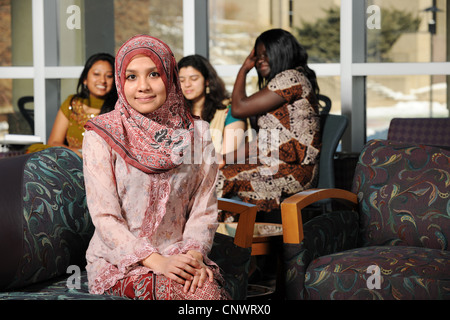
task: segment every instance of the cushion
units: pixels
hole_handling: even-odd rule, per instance
[[[437,146],[450,146],[450,118],[393,118],[390,123],[388,133],[388,140],[402,141],[407,142],[421,144],[425,144]]]
[[[82,271],[86,265],[85,258],[85,253],[94,230],[87,207],[85,196],[84,182],[82,170],[82,160],[73,152],[66,148],[59,147],[48,149],[18,157],[0,160],[0,170],[2,185],[0,192],[0,231],[0,256],[5,257],[1,264],[0,283],[0,291],[8,291],[21,288],[67,274],[67,268],[71,265],[77,265]]]
[[[355,172],[352,191],[358,195],[359,207],[361,217],[360,246],[386,245],[398,245],[422,247],[449,250],[450,228],[450,151],[436,147],[383,140],[374,140],[367,143],[361,154]]]
[[[102,295],[90,294],[88,288],[87,272],[85,270],[81,272],[79,280],[79,287],[75,282],[71,280],[71,276],[63,276],[29,286],[18,291],[0,292],[0,300],[129,300],[129,298],[104,294]]]
[[[374,246],[372,247],[354,249],[318,258],[308,266],[305,281],[307,296],[312,299],[333,299],[337,300],[350,299],[368,299],[372,300],[387,299],[403,300],[450,299],[450,252],[441,250],[415,247],[385,246]],[[379,288],[373,273],[367,271],[370,266],[377,266],[379,270]]]

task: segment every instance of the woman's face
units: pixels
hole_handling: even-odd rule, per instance
[[[125,76],[124,91],[125,97],[129,104],[137,111],[143,114],[147,114],[156,110],[164,104],[167,95],[165,86],[158,69],[153,61],[149,57],[142,55],[136,55],[130,62],[126,68]]]
[[[205,95],[205,88],[206,86],[205,79],[201,73],[201,72],[191,66],[186,67],[182,67],[179,71],[179,75],[183,94],[187,100],[194,101],[204,97]]]
[[[270,67],[269,61],[264,44],[261,42],[259,42],[256,47],[256,59],[255,66],[257,70],[257,71],[263,78],[267,78],[269,75],[271,70]]]
[[[87,86],[91,96],[98,98],[102,98],[106,96],[111,90],[114,84],[114,77],[112,65],[107,61],[100,60],[95,62],[89,70],[86,78],[83,83]]]

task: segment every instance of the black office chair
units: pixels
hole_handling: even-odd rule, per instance
[[[321,115],[322,129],[322,146],[319,161],[319,168],[317,189],[322,189],[335,188],[335,181],[334,158],[337,148],[337,147],[348,124],[348,117],[341,115],[328,114],[326,115]],[[324,200],[315,202],[313,205],[308,206],[305,210],[305,219],[306,219],[319,210],[321,212],[331,211],[332,207],[332,199],[326,199]]]
[[[334,158],[337,147],[348,124],[348,118],[342,115],[326,114],[321,114],[322,130],[322,146],[319,161],[318,183],[317,188],[335,188],[335,183]],[[332,211],[333,207],[332,199],[324,199],[313,204],[304,209],[302,213],[305,222],[315,215],[327,212]],[[268,213],[262,212],[258,212],[256,222],[261,222],[282,223],[281,218],[281,208]],[[283,296],[284,281],[280,278],[281,270],[278,265],[276,272],[276,289],[274,298],[276,299]],[[274,237],[271,243],[267,244],[275,248],[270,252],[274,252],[279,249],[277,241],[279,241],[278,237]]]
[[[319,104],[319,113],[322,115],[329,114],[330,110],[331,110],[332,104],[331,99],[327,96],[319,94],[318,96]]]
[[[334,157],[337,147],[348,124],[348,117],[342,115],[327,114],[329,115],[324,116],[324,122],[322,134],[322,145],[320,157],[319,179],[317,188],[334,188],[335,184],[334,165]]]
[[[30,108],[26,108],[25,105],[31,102],[34,102],[34,97],[32,96],[25,96],[18,99],[18,107],[22,115],[23,115],[30,127],[33,135],[34,133],[34,103],[32,109]]]

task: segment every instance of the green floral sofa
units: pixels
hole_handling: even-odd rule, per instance
[[[2,261],[0,265],[0,300],[128,300],[124,298],[105,295],[94,295],[89,293],[87,283],[85,253],[94,230],[87,208],[81,159],[73,152],[65,148],[56,147],[33,153],[11,158],[0,159],[0,254]],[[235,299],[246,299],[251,249],[237,246],[233,238],[217,233],[211,254],[212,259],[221,266],[226,280],[225,287]]]
[[[76,299],[119,299],[114,297],[89,294],[87,286],[85,253],[94,230],[86,204],[81,159],[73,152],[65,148],[51,148],[38,152],[0,160],[0,233],[0,254],[3,258],[0,267],[0,300],[22,299],[27,300],[42,299],[57,300]]]
[[[318,200],[324,196],[353,202],[355,210],[339,210],[314,217],[303,225],[303,241],[284,243],[284,260],[286,279],[286,295],[288,299],[337,300],[352,299],[399,300],[450,300],[450,151],[443,148],[383,140],[374,140],[367,143],[360,155],[353,181],[352,192],[331,190],[313,190],[299,194],[293,203],[302,208],[299,204]],[[294,234],[284,234],[288,239]],[[290,233],[287,227],[284,232]]]

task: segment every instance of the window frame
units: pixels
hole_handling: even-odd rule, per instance
[[[366,108],[365,97],[366,93],[365,80],[367,76],[378,75],[445,75],[450,76],[450,62],[408,63],[365,63],[364,51],[366,20],[366,6],[365,1],[355,0],[341,0],[341,41],[340,45],[341,55],[339,63],[323,64],[311,64],[318,76],[340,76],[342,113],[349,118],[349,125],[342,139],[342,152],[360,152],[366,141]],[[48,123],[46,104],[46,80],[55,79],[78,79],[84,66],[45,66],[45,55],[44,0],[32,0],[33,66],[27,67],[0,67],[0,78],[13,79],[33,79],[34,85],[35,125],[35,135],[41,137],[42,141],[47,141],[47,133],[52,123]],[[209,48],[208,31],[208,0],[183,0],[184,50],[185,55],[198,53],[208,57]],[[237,75],[240,65],[221,65],[216,67],[219,76],[225,77],[229,76],[233,77]],[[257,75],[253,69],[250,75]]]

